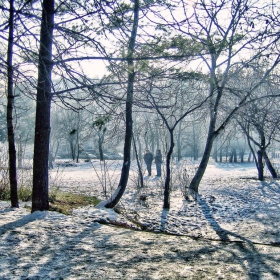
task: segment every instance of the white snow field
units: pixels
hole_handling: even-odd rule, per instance
[[[257,180],[257,170],[253,163],[215,163],[211,162],[201,183],[198,200],[185,200],[182,195],[183,190],[179,181],[172,185],[170,210],[162,210],[164,178],[144,177],[145,187],[140,190],[136,187],[136,170],[134,162],[127,190],[116,210],[98,208],[90,206],[77,209],[69,216],[50,211],[30,213],[23,203],[19,209],[11,209],[8,202],[0,201],[0,279],[162,279],[280,279],[280,187],[278,179],[271,179],[268,175],[263,183]],[[91,163],[70,164],[51,171],[51,183],[63,191],[80,192],[104,198],[105,190],[104,178],[106,174],[106,191],[109,195],[117,185],[122,162],[112,162],[103,167],[96,161]],[[178,175],[179,166],[174,166],[173,175]],[[107,172],[101,172],[101,168],[108,168]],[[141,195],[145,197],[145,201],[139,199]],[[139,224],[146,229],[140,230]],[[189,170],[196,167],[192,165]]]

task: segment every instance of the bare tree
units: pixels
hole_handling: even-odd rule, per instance
[[[51,91],[52,87],[52,81],[51,77],[53,64],[52,59],[53,31],[54,27],[54,0],[43,0],[42,9],[41,31],[40,36],[39,60],[38,69],[38,80],[36,102],[36,114],[35,133],[34,148],[33,171],[33,184],[32,207],[32,212],[39,210],[40,211],[49,210],[48,183],[49,138],[50,136],[50,112],[52,95]]]
[[[220,2],[212,1],[205,3],[205,1],[197,1],[193,6],[191,15],[186,13],[186,17],[178,23],[177,31],[181,33],[183,38],[192,39],[196,44],[201,46],[198,57],[205,66],[205,71],[208,71],[209,103],[209,119],[208,134],[204,151],[202,158],[196,173],[189,186],[196,196],[200,183],[205,171],[210,157],[213,144],[215,139],[230,121],[232,117],[245,102],[251,94],[267,77],[279,62],[279,54],[272,55],[267,70],[259,80],[255,80],[250,86],[250,88],[238,87],[238,84],[231,82],[232,77],[238,72],[268,53],[274,53],[275,43],[278,39],[278,37],[271,38],[266,32],[266,26],[255,29],[255,23],[260,20],[266,21],[260,18],[255,12],[256,8],[254,2],[240,0],[236,1],[224,1]],[[224,110],[224,105],[227,104],[230,99],[231,109],[229,106],[226,114]],[[246,57],[242,55],[245,50],[250,50],[250,55]],[[186,8],[187,6],[186,1],[181,1]],[[242,57],[240,60],[238,56]]]
[[[7,63],[7,77],[8,81],[7,92],[7,129],[8,133],[9,153],[9,177],[10,181],[11,203],[11,207],[19,207],[17,188],[17,179],[16,158],[16,154],[15,141],[13,120],[14,94],[14,81],[13,58],[14,33],[14,1],[10,0],[9,19],[9,35],[8,40]]]
[[[131,150],[131,146],[133,134],[133,120],[132,116],[133,98],[134,87],[135,75],[134,63],[133,59],[135,50],[136,39],[139,20],[139,11],[140,7],[139,4],[139,0],[134,0],[133,17],[133,24],[128,44],[127,53],[127,64],[128,74],[127,81],[126,100],[125,119],[126,127],[125,131],[124,152],[124,157],[122,169],[119,184],[117,189],[110,199],[106,202],[105,202],[104,206],[110,208],[114,207],[120,200],[126,188],[128,180],[131,160],[131,156],[130,154]]]
[[[244,107],[240,113],[236,118],[246,137],[251,151],[254,157],[256,165],[258,172],[258,179],[262,181],[264,180],[264,167],[263,160],[264,160],[273,178],[277,178],[277,173],[270,160],[267,152],[272,142],[275,137],[277,132],[279,132],[279,111],[277,107],[275,102],[275,98],[264,98],[259,100],[250,102]],[[257,146],[257,151],[253,148]]]
[[[193,85],[188,85],[189,82],[191,84],[190,80],[185,82],[179,81],[167,81],[159,81],[160,86],[155,82],[147,86],[146,96],[147,100],[156,111],[162,122],[168,131],[169,137],[166,159],[166,175],[164,187],[164,197],[163,208],[170,208],[170,192],[171,170],[171,159],[175,145],[174,136],[174,132],[177,126],[187,117],[203,107],[207,100],[204,94],[195,90]]]

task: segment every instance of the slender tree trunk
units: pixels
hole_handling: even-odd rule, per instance
[[[270,160],[266,152],[264,152],[263,155],[264,159],[268,169],[270,172],[273,178],[277,178],[278,176],[277,177],[277,173],[276,171],[272,165]]]
[[[7,74],[8,78],[7,99],[7,116],[6,114],[7,120],[8,139],[9,153],[9,175],[10,185],[11,207],[19,207],[17,187],[17,178],[16,157],[16,153],[14,132],[13,119],[14,95],[13,90],[14,92],[13,63],[13,55],[14,33],[14,1],[10,0],[9,30],[8,44],[7,59]]]
[[[177,157],[179,163],[182,158],[181,145],[182,129],[182,122],[179,123],[178,131],[177,146]]]
[[[252,152],[250,151],[248,155],[247,163],[248,161],[250,164],[251,160]]]
[[[73,140],[72,136],[70,136],[70,143],[71,157],[74,162],[75,156],[75,151],[74,138]]]
[[[239,153],[240,161],[242,163],[244,163],[244,157],[245,151],[242,147]]]
[[[212,118],[210,122],[209,127],[208,135],[204,152],[200,163],[196,173],[191,182],[189,188],[197,194],[199,185],[207,167],[211,153],[212,148],[214,140],[215,140],[215,127],[216,117]]]
[[[125,116],[126,126],[125,133],[124,152],[124,156],[122,169],[119,184],[117,189],[110,199],[106,202],[104,206],[108,208],[112,208],[117,205],[126,189],[127,184],[129,175],[131,160],[130,156],[131,150],[131,145],[133,133],[133,120],[132,116],[133,98],[134,85],[135,75],[133,58],[137,33],[139,17],[139,0],[134,0],[134,14],[133,25],[128,48],[127,64],[128,68],[128,81],[127,88],[126,107]]]
[[[143,176],[140,163],[138,154],[136,144],[134,134],[133,137],[133,142],[135,157],[137,162],[138,172],[139,180],[138,180],[139,182],[139,186],[137,187],[143,188],[144,185]]]
[[[102,135],[99,134],[102,132],[99,132],[98,143],[99,155],[100,161],[104,161],[103,147],[102,143],[103,143]]]
[[[39,210],[40,211],[49,210],[49,205],[48,190],[49,186],[48,175],[48,169],[50,126],[50,116],[51,100],[52,96],[51,92],[52,54],[53,35],[54,21],[54,0],[43,0],[42,9],[42,15],[40,39],[39,59],[38,70],[38,84],[37,88],[36,111],[35,136],[34,145],[33,174],[33,187],[32,208],[32,212]]]
[[[214,146],[214,149],[213,158],[215,162],[218,162],[218,146],[217,148],[218,144],[217,141]]]
[[[231,148],[230,153],[229,162],[232,163],[233,161],[233,148]]]
[[[159,127],[156,125],[155,131],[156,137],[155,136],[156,140],[156,145],[157,149],[160,149],[161,150],[159,138],[160,138],[159,131]]]
[[[225,158],[225,162],[228,162],[229,146],[227,143],[226,147]]]
[[[233,156],[233,162],[236,163],[237,163],[237,152],[235,146],[232,150]]]
[[[80,152],[79,137],[79,131],[77,128],[77,136],[76,141],[77,145],[76,143],[77,150],[76,163],[80,162],[79,161]]]
[[[196,160],[198,159],[198,155],[197,150],[198,148],[196,140],[196,136],[195,125],[193,121],[192,125],[193,135],[193,142],[192,149],[193,159]]]
[[[170,136],[170,144],[169,149],[167,153],[166,160],[166,175],[165,182],[164,195],[164,199],[163,208],[165,209],[169,209],[170,207],[170,188],[171,174],[171,170],[170,166],[171,158],[173,152],[174,146],[174,136],[173,134],[174,130],[169,130]]]
[[[219,152],[219,154],[220,162],[224,161],[223,160],[223,146],[221,146]]]

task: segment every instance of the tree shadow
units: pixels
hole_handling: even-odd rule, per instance
[[[0,234],[4,234],[6,232],[10,230],[16,230],[16,229],[24,226],[36,220],[43,220],[47,216],[47,212],[42,212],[36,211],[36,212],[29,214],[26,215],[16,220],[2,225],[0,229]],[[11,209],[10,211],[4,210],[4,212],[9,212],[14,210]]]
[[[271,182],[262,181],[258,188],[259,189],[260,189],[262,195],[270,200],[270,204],[277,207],[278,208],[280,207],[279,200],[279,198],[275,197],[276,194],[280,195],[280,186],[278,182],[274,180],[269,181]]]
[[[266,256],[260,253],[256,247],[255,243],[249,239],[236,233],[222,228],[215,219],[213,215],[210,207],[208,206],[207,201],[202,198],[199,198],[198,202],[204,215],[206,219],[209,223],[211,227],[216,233],[220,241],[227,243],[231,243],[232,242],[238,245],[240,252],[243,252],[247,257],[243,259],[239,256],[235,254],[235,256],[240,262],[244,270],[247,270],[249,279],[255,280],[257,279],[261,279],[261,270],[259,269],[264,269],[268,272],[275,276],[280,276],[279,272],[276,271],[275,268],[266,264],[265,261]],[[262,267],[256,267],[255,264],[257,262],[262,263]]]
[[[3,273],[11,273],[7,279],[21,277],[21,279],[33,278],[44,279],[74,278],[81,279],[158,279],[161,274],[163,279],[176,279],[171,275],[173,266],[183,269],[187,265],[192,266],[197,279],[207,279],[207,268],[215,273],[215,265],[221,267],[228,262],[238,263],[244,272],[249,275],[249,279],[261,279],[258,275],[259,271],[253,266],[255,262],[262,262],[265,256],[258,253],[257,249],[244,238],[241,242],[233,245],[229,242],[220,243],[213,243],[182,237],[161,235],[148,232],[133,232],[129,230],[97,224],[90,215],[77,217],[58,215],[54,217],[60,220],[48,219],[48,213],[43,211],[39,222],[34,224],[36,215],[31,214],[5,225],[6,234],[4,241],[2,234],[0,245],[0,255],[3,260],[2,266],[4,270],[0,271],[0,276],[4,278],[8,276]],[[165,230],[169,210],[164,208],[161,215],[161,229]],[[177,279],[184,279],[189,275],[187,270],[183,276],[179,270],[176,275]],[[266,270],[279,276],[270,266],[266,265]],[[225,240],[229,239],[230,232],[225,231]],[[223,231],[216,222],[212,225]],[[200,270],[201,264],[205,267],[205,271]],[[248,269],[246,262],[253,268]],[[271,259],[275,264],[278,260]],[[210,210],[205,207],[205,213]]]

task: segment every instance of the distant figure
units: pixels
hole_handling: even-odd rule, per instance
[[[157,173],[157,175],[155,176],[160,177],[161,177],[161,169],[162,159],[162,155],[160,150],[157,150],[156,152],[155,161]]]
[[[151,176],[151,167],[153,159],[153,154],[147,149],[146,148],[146,152],[144,156],[144,160],[146,164],[148,172],[148,175]]]

